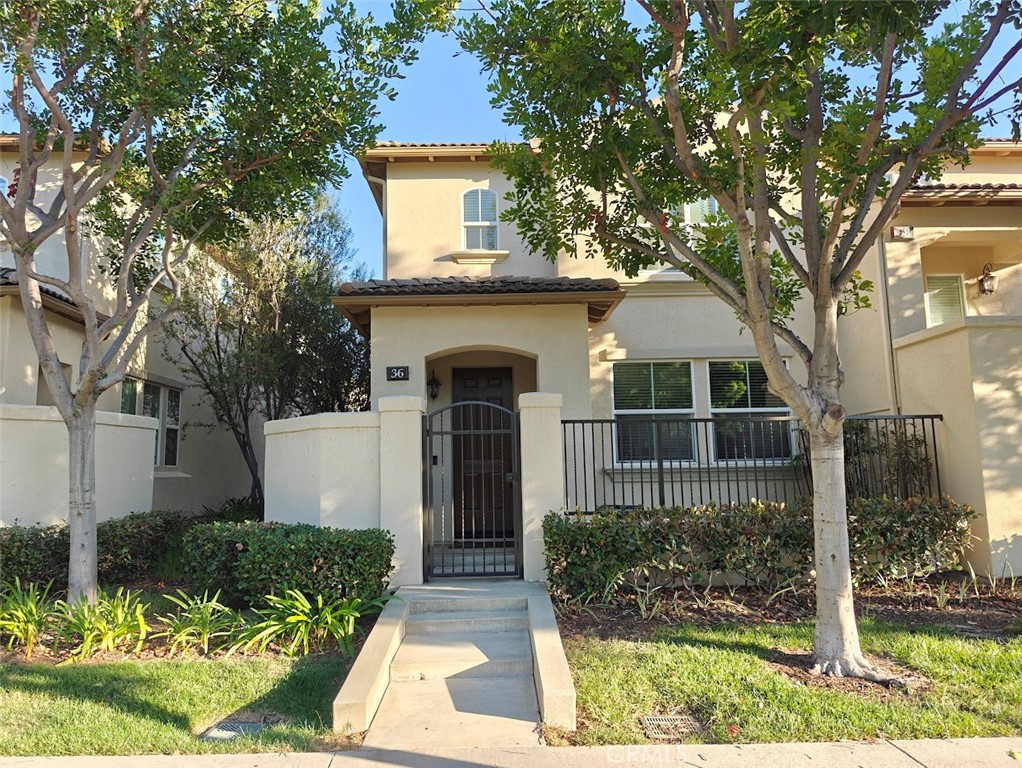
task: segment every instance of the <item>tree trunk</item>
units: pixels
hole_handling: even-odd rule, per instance
[[[813,485],[813,501],[815,544],[816,596],[816,619],[814,643],[814,671],[825,675],[876,678],[876,674],[862,655],[855,617],[850,559],[845,478],[843,432],[839,427],[836,435],[818,426],[810,430],[810,451]]]
[[[97,545],[95,486],[95,459],[96,411],[94,403],[84,407],[74,402],[71,418],[67,420],[69,443],[69,512],[68,517],[70,541],[68,599],[73,604],[84,601],[95,603],[97,596],[97,570],[98,566]]]

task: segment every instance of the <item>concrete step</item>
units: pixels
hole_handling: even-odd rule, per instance
[[[427,599],[417,599],[410,601],[409,606],[410,614],[477,611],[495,610],[500,611],[524,611],[527,607],[527,597],[484,597],[472,598],[465,598]]]
[[[426,612],[409,615],[406,624],[406,635],[421,635],[439,633],[489,632],[500,632],[528,629],[528,616],[526,610],[469,610],[448,612]]]
[[[531,644],[527,631],[507,631],[503,632],[446,633],[438,635],[408,635],[402,643],[391,665],[391,681],[433,680],[451,678],[525,676],[531,674],[533,665]]]
[[[403,757],[414,762],[430,749],[460,747],[516,747],[540,744],[539,727],[540,716],[534,679],[530,676],[522,676],[394,682],[389,685],[364,743],[364,748],[399,749],[407,752]],[[457,764],[468,766],[468,761]]]

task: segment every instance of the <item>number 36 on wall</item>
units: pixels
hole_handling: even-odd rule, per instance
[[[409,380],[409,366],[386,366],[386,381],[405,381]]]

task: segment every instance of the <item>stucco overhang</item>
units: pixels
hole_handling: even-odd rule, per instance
[[[477,162],[483,161],[488,162],[489,143],[417,143],[384,141],[361,153],[358,158],[362,170],[379,209],[383,213],[383,194],[382,185],[387,177],[387,166],[392,163]],[[523,142],[523,146],[529,146],[534,152],[538,151],[538,142]]]
[[[501,276],[475,279],[460,277],[396,280],[376,280],[343,284],[331,301],[357,327],[366,335],[370,334],[372,309],[381,307],[521,306],[561,304],[585,304],[590,324],[598,323],[607,318],[625,296],[625,291],[612,279],[595,280],[586,278],[544,278]]]

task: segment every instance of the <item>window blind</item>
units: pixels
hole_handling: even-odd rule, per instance
[[[659,363],[615,363],[614,368],[614,410],[684,410],[693,408],[691,364],[687,362],[663,362]]]
[[[965,311],[961,278],[956,275],[933,275],[926,278],[927,294],[927,310],[929,326],[936,326],[965,316]]]

